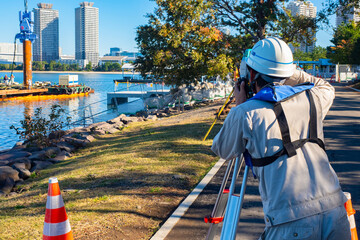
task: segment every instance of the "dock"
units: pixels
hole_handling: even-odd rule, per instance
[[[38,89],[22,90],[15,89],[7,90],[0,90],[0,98],[14,97],[19,96],[37,95],[46,94],[48,91],[48,89],[46,88],[42,89]]]
[[[166,95],[171,91],[169,90],[164,90],[160,89],[162,90],[141,91],[127,91],[111,92],[107,93],[107,103],[108,105],[112,105],[124,103],[128,102],[128,99],[131,98],[147,98],[152,96],[161,95]],[[116,99],[116,104],[115,102]]]

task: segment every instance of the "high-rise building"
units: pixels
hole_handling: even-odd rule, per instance
[[[81,59],[85,59],[92,63],[93,66],[98,64],[99,58],[99,9],[94,7],[92,2],[80,2],[80,7],[75,9],[75,58],[79,60]]]
[[[23,62],[23,48],[22,44],[6,43],[0,43],[0,64],[11,64],[14,60],[15,64],[22,64]],[[15,58],[14,56],[15,54]]]
[[[339,7],[336,12],[336,27],[337,27],[343,23],[347,24],[348,23],[351,21],[354,21],[355,23],[360,22],[360,6],[356,7],[352,6],[350,9],[344,12],[344,8],[343,7]]]
[[[48,62],[59,59],[59,15],[58,10],[52,9],[53,4],[39,3],[37,8],[33,9],[34,15],[34,31],[38,38],[34,41],[33,48],[33,61],[44,61]]]
[[[121,49],[117,47],[112,47],[114,48],[110,48],[110,56],[120,56],[121,50]]]
[[[287,9],[290,10],[292,15],[295,16],[300,15],[316,19],[317,8],[309,1],[301,1],[295,0],[297,1],[293,1],[288,4]],[[300,42],[300,47],[295,47],[290,44],[290,48],[291,48],[293,52],[297,49],[298,49],[304,52],[312,52],[315,46],[315,42],[310,44],[305,42]],[[308,30],[311,31],[311,29]]]

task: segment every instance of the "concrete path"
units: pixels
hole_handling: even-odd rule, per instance
[[[336,85],[336,98],[332,107],[325,120],[324,126],[326,146],[330,162],[337,173],[339,177],[343,190],[352,194],[354,208],[359,212],[355,215],[357,228],[360,230],[360,92],[356,92],[341,85]],[[204,223],[203,218],[211,213],[227,164],[224,164],[218,172],[185,214],[177,223],[166,237],[165,240],[178,240],[183,239],[192,240],[205,239],[210,224]],[[242,212],[238,230],[237,239],[247,240],[258,239],[262,232],[265,226],[263,218],[262,205],[258,190],[257,181],[250,174],[248,183]],[[218,229],[215,239],[220,239],[219,234],[221,227],[220,223]]]

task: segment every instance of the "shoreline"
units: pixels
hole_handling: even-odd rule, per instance
[[[33,73],[45,73],[43,74],[50,73],[56,73],[73,74],[123,74],[132,75],[132,74],[136,75],[140,75],[140,72],[135,72],[133,73],[128,71],[120,72],[111,72],[93,71],[33,71]],[[0,72],[5,73],[11,73],[11,71],[5,70],[0,70]],[[20,70],[15,70],[12,72],[20,72],[22,73],[24,71]]]

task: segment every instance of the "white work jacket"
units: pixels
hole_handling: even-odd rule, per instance
[[[347,201],[342,191],[337,177],[328,160],[326,153],[317,143],[308,142],[296,151],[296,155],[290,158],[286,155],[279,157],[275,162],[263,167],[254,167],[254,171],[259,181],[259,190],[262,200],[266,226],[273,226],[321,213],[339,206]],[[220,131],[213,140],[212,150],[220,157],[228,160],[239,156],[247,149],[253,158],[270,157],[283,148],[281,132],[271,103],[259,100],[250,100],[231,109]],[[310,90],[313,96],[317,112],[317,125],[318,137],[323,140],[323,121],[332,103],[335,96],[334,88],[324,80],[312,76],[302,71],[296,70],[292,77],[286,80],[283,84],[294,86],[301,83],[308,82],[314,83],[314,87]],[[281,104],[289,126],[291,141],[309,138],[310,103],[307,94],[303,92]]]

